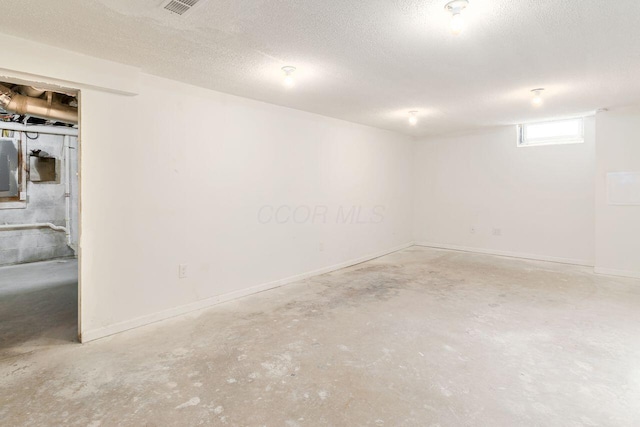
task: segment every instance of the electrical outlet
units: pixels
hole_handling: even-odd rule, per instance
[[[470,229],[470,233],[473,234],[477,233],[476,232],[476,228],[475,227],[471,227]]]
[[[322,252],[324,251],[324,243],[320,243],[319,246],[319,251]]]
[[[496,236],[501,236],[501,229],[499,228],[494,228],[493,231],[493,235]]]
[[[178,277],[181,279],[187,278],[187,265],[185,264],[180,264],[178,270]]]

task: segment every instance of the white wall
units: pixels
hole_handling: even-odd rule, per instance
[[[74,88],[90,88],[131,95],[137,93],[139,70],[134,67],[105,60],[20,38],[3,34],[2,38],[6,47],[0,61],[0,73],[6,76],[22,78],[24,82],[36,82],[54,83],[60,86]]]
[[[85,89],[82,94],[81,164],[82,176],[82,328],[85,340],[215,302],[220,295],[237,295],[271,286],[282,280],[392,250],[411,241],[411,141],[405,136],[210,91],[142,74],[138,96],[132,97]],[[276,209],[282,205],[298,208],[296,221],[287,219],[288,208],[280,209],[279,224],[269,220],[270,205]],[[348,211],[354,206],[362,207],[359,219],[349,218],[346,224],[337,217],[341,205]],[[188,264],[188,279],[178,279],[178,264]],[[305,219],[307,208],[317,210],[315,218]]]
[[[7,36],[7,45],[0,62],[0,77],[7,81],[38,82],[38,86],[81,89],[81,201],[80,272],[81,334],[85,341],[284,283],[302,277],[353,263],[406,246],[411,243],[412,142],[408,136],[244,99],[150,76],[130,67]],[[282,206],[277,224],[258,214]],[[188,278],[178,279],[178,264],[188,264]],[[296,221],[286,219],[287,207],[298,207]],[[306,206],[316,214],[305,221]]]
[[[608,204],[606,184],[606,174],[610,172],[640,172],[640,107],[636,107],[600,113],[596,116],[597,134],[596,150],[597,154],[596,217],[595,229],[596,239],[596,272],[640,278],[640,206],[617,206]]]
[[[139,73],[133,68],[16,39],[6,45],[3,58],[12,58],[9,63],[0,62],[0,77],[81,89],[81,331],[85,341],[291,281],[403,247],[414,239],[427,244],[586,264],[594,263],[595,185],[594,119],[588,119],[585,144],[517,149],[513,126],[470,135],[415,142],[397,134],[227,95]],[[268,221],[269,209],[283,207],[277,221]],[[188,264],[188,278],[178,279],[178,264]],[[612,268],[634,268],[635,264],[628,259]],[[298,207],[297,222],[285,214]],[[632,117],[621,121],[633,132]],[[623,151],[632,147],[626,132]],[[357,208],[360,216],[342,217]],[[315,215],[305,219],[307,206]],[[493,228],[501,229],[501,236],[492,235]]]
[[[423,140],[417,144],[414,164],[416,179],[415,187],[414,240],[421,244],[443,247],[478,250],[485,252],[574,263],[593,265],[594,253],[594,185],[595,151],[594,118],[587,118],[585,144],[543,146],[520,148],[516,146],[516,126],[501,127],[468,135]],[[501,236],[494,236],[493,229],[500,229]]]

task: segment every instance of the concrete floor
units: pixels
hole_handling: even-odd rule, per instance
[[[59,344],[0,360],[0,419],[2,425],[159,426],[229,425],[238,426],[640,426],[640,281],[593,275],[588,268],[414,247],[386,257],[84,345]]]
[[[77,316],[78,264],[76,259],[59,260],[0,267],[0,360],[56,345],[77,341]]]

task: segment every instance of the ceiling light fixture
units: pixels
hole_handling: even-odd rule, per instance
[[[543,104],[542,93],[545,89],[543,88],[537,88],[539,89],[534,89],[530,92],[532,92],[534,96],[533,97],[532,102],[534,106],[539,106]]]
[[[418,119],[417,115],[418,111],[410,111],[409,114],[409,121],[410,125],[414,126],[417,124],[418,120]]]
[[[462,16],[462,12],[469,4],[469,0],[453,0],[446,4],[445,8],[448,12],[452,14],[451,25],[451,29],[453,34],[457,35],[461,33],[464,27],[464,20]]]
[[[284,66],[286,67],[282,67],[282,71],[285,73],[285,77],[283,83],[285,87],[290,88],[294,86],[295,84],[295,80],[293,76],[293,75],[296,70],[296,68],[292,66]]]

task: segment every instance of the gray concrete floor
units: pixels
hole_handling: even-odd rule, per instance
[[[2,425],[155,426],[227,425],[234,426],[640,426],[640,281],[593,275],[588,268],[415,247],[369,262],[87,344],[59,344],[0,360],[0,417]]]
[[[78,264],[75,258],[0,267],[0,360],[56,345],[77,341],[77,326]]]

